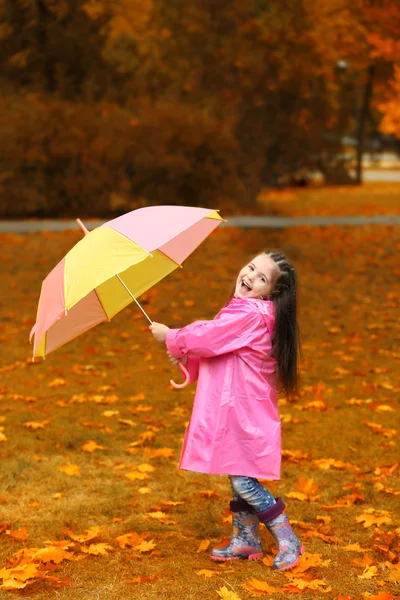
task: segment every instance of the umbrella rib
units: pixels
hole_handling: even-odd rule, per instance
[[[116,274],[116,276],[121,283],[135,302],[151,324],[152,324],[152,321],[140,304],[132,293],[118,274]]]

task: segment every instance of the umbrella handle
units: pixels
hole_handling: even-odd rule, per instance
[[[188,385],[190,377],[188,370],[185,367],[181,362],[177,362],[185,378],[184,382],[180,384],[175,383],[171,378],[170,382],[171,384],[174,388],[179,389],[186,387],[186,385]]]

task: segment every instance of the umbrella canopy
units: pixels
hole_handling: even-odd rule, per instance
[[[138,297],[167,275],[180,266],[183,261],[223,220],[215,210],[193,207],[169,206],[154,206],[135,210],[110,221],[90,232],[76,244],[49,274],[43,282],[39,302],[36,322],[30,334],[30,340],[34,334],[33,358],[42,357],[101,322],[110,319],[133,301],[132,296]]]

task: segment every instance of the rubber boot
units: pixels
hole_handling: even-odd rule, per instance
[[[263,551],[259,531],[259,520],[256,515],[254,509],[244,500],[234,500],[230,502],[230,509],[232,513],[232,520],[233,530],[230,542],[222,547],[214,548],[211,552],[211,559],[218,561],[226,561],[240,559],[256,560],[263,557]]]
[[[304,552],[304,547],[293,531],[287,517],[284,513],[285,505],[280,498],[276,498],[276,504],[264,511],[256,513],[259,521],[265,524],[268,530],[273,536],[278,546],[278,553],[275,558],[272,565],[275,570],[282,571],[287,570],[295,566],[298,562],[300,557]]]

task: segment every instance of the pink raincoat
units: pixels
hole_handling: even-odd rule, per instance
[[[280,420],[277,406],[278,398],[276,383],[276,361],[268,356],[271,350],[271,340],[274,323],[274,308],[272,302],[255,299],[234,298],[211,321],[197,321],[181,329],[170,329],[167,335],[166,344],[170,353],[178,358],[188,355],[188,368],[191,381],[198,380],[192,415],[185,435],[179,467],[183,469],[212,474],[239,475],[274,480],[280,478],[281,444]]]

